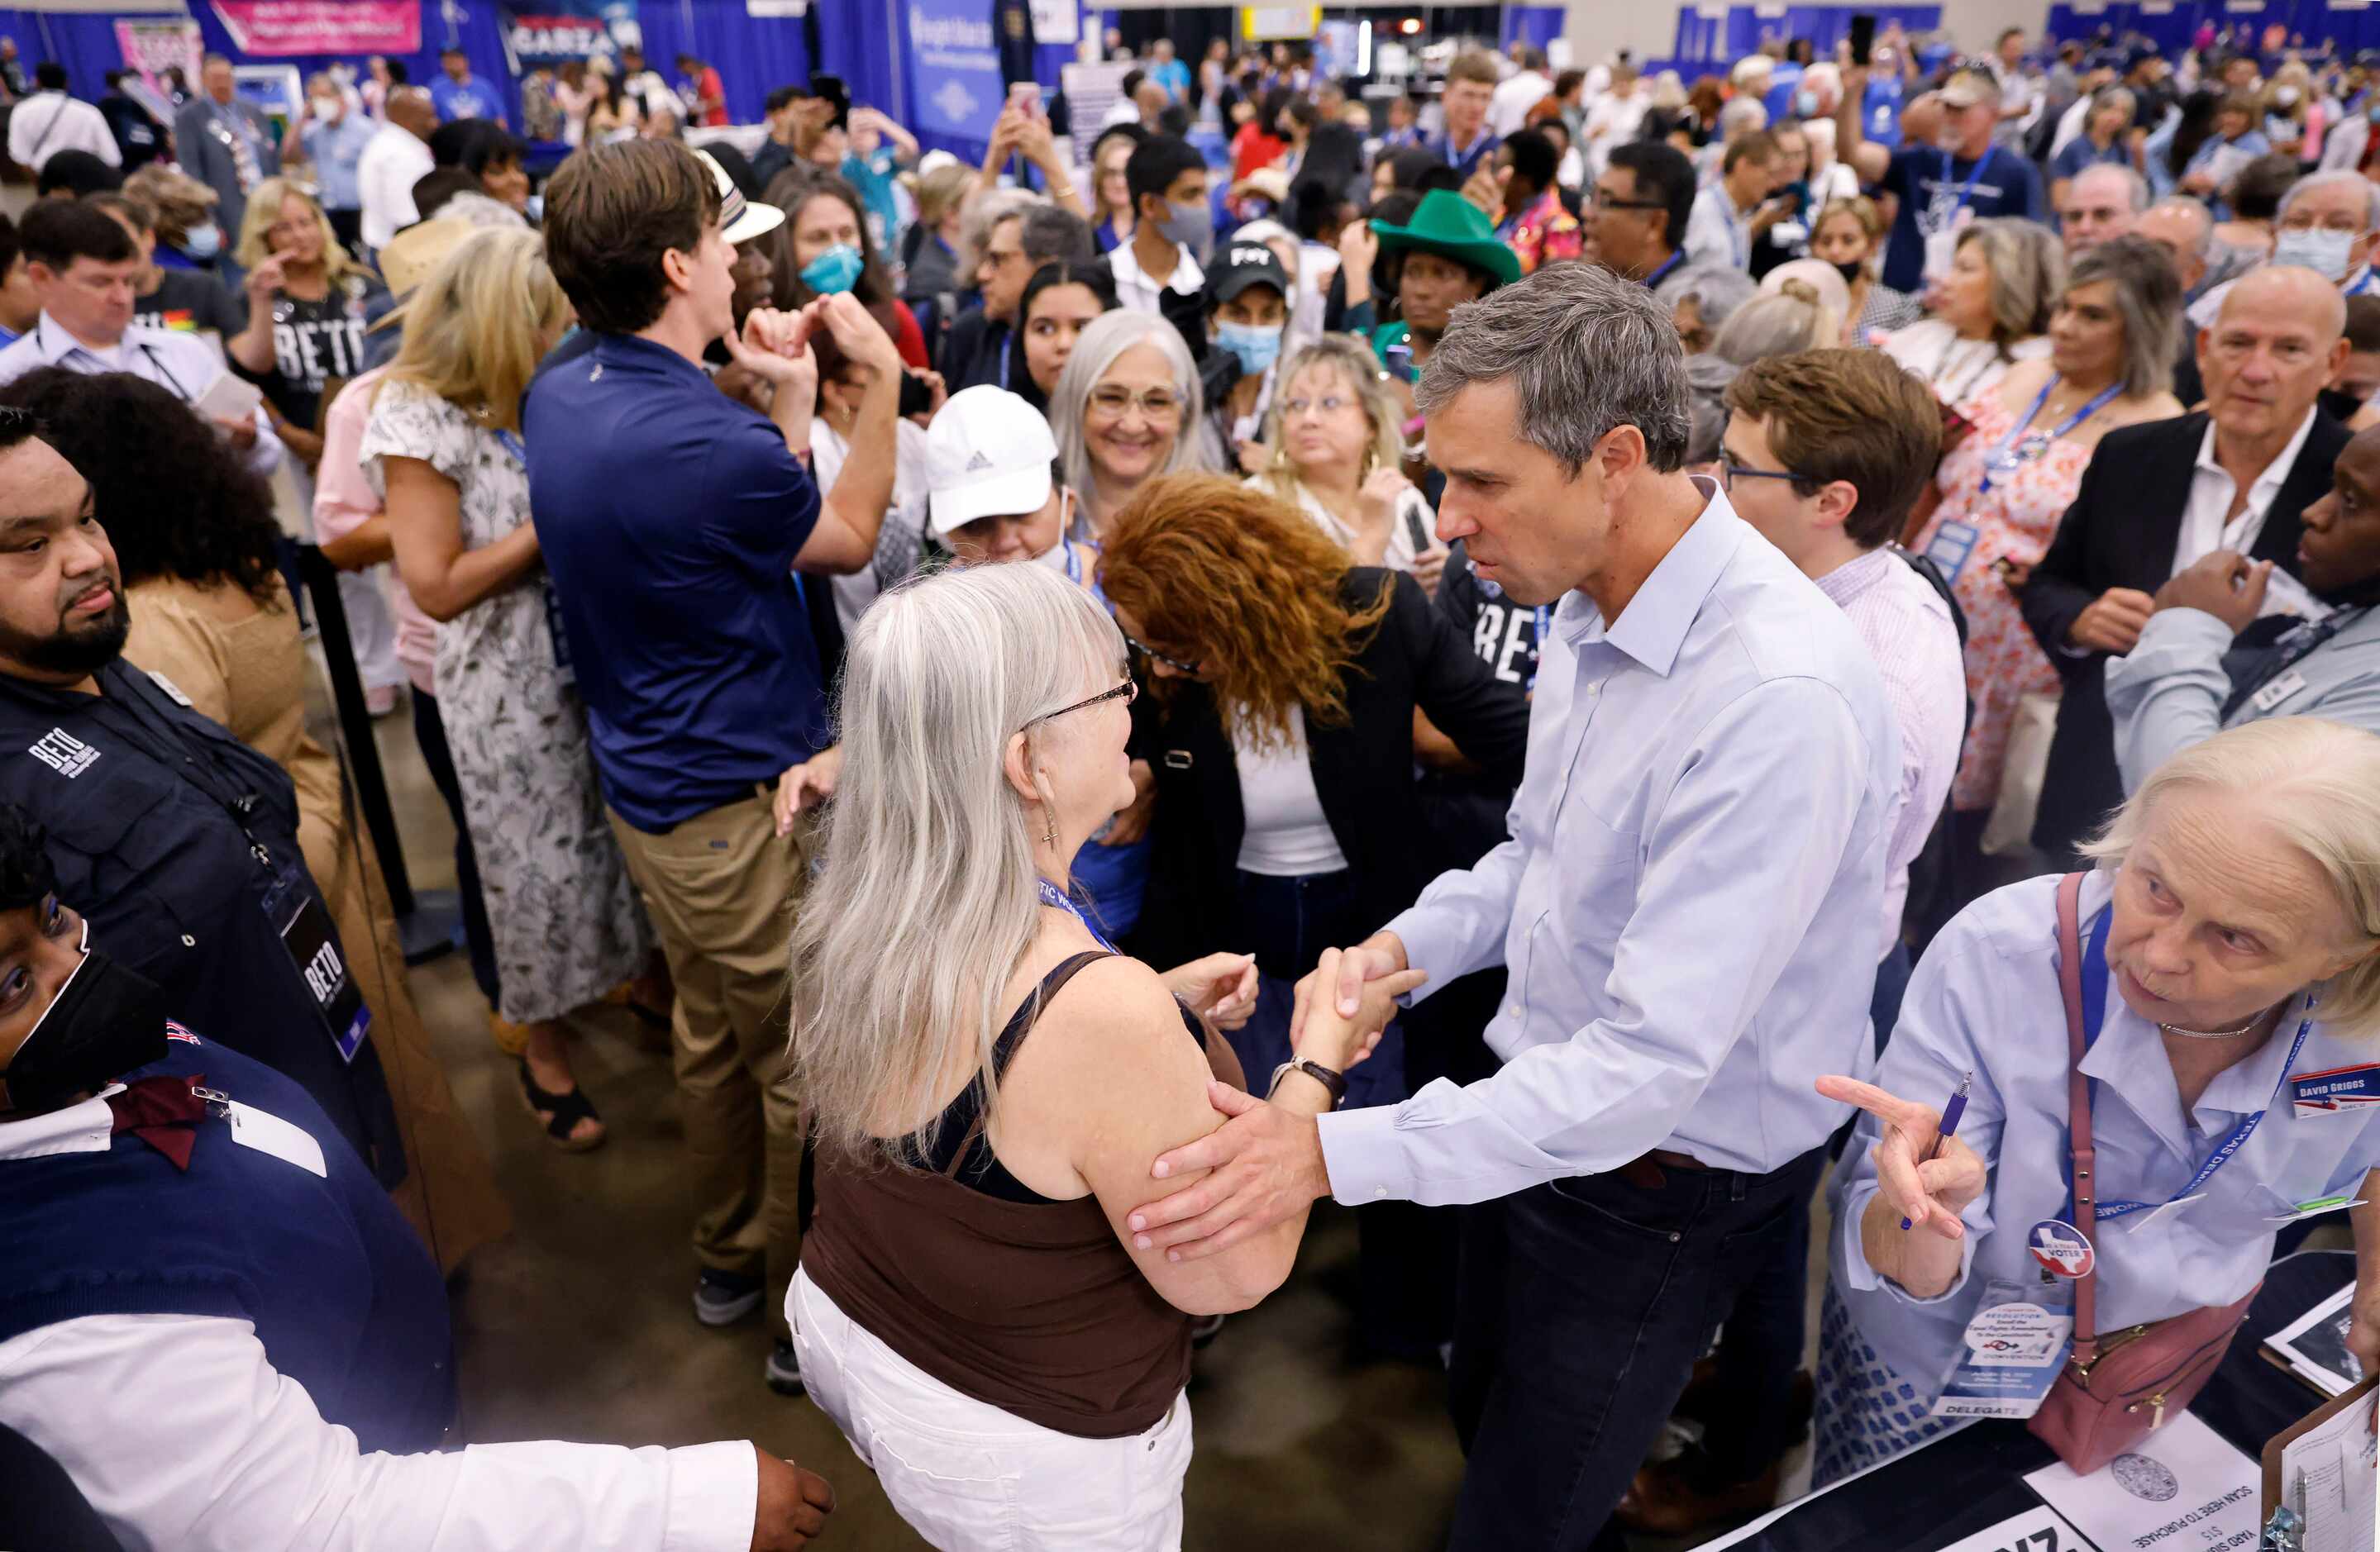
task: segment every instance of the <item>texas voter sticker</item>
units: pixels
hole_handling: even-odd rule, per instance
[[[2065,1278],[2079,1278],[2091,1271],[2095,1260],[2092,1243],[2072,1225],[2062,1220],[2047,1219],[2036,1222],[2028,1234],[2028,1248],[2035,1260],[2049,1272]]]

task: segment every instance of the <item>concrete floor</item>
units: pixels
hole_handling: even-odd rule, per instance
[[[510,1065],[487,1037],[484,1005],[458,952],[415,968],[410,982],[461,1107],[490,1155],[517,1221],[514,1234],[473,1255],[454,1295],[468,1438],[480,1442],[543,1437],[664,1446],[744,1437],[825,1473],[840,1497],[830,1546],[874,1550],[920,1547],[829,1420],[806,1400],[778,1398],[759,1378],[766,1343],[759,1318],[720,1331],[693,1319],[678,1120],[665,1043],[623,1010],[599,1009],[579,1024],[573,1057],[609,1128],[609,1142],[591,1155],[567,1156],[550,1148],[519,1100]],[[1188,1549],[1341,1548],[1419,1552],[1442,1546],[1461,1470],[1438,1371],[1384,1363],[1354,1368],[1343,1360],[1356,1248],[1352,1219],[1321,1203],[1293,1279],[1259,1309],[1234,1318],[1199,1356],[1192,1390],[1197,1444],[1185,1489]],[[400,712],[375,729],[415,885],[452,888],[452,829]],[[1642,1542],[1640,1552],[1689,1544]]]

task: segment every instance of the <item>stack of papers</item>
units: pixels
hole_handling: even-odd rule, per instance
[[[2258,1546],[2262,1524],[2260,1467],[2192,1414],[2184,1413],[2142,1441],[2141,1446],[2085,1477],[2059,1463],[2028,1474],[2025,1482],[2102,1552],[2129,1552],[2134,1548],[2190,1549],[2193,1552],[2240,1552]]]
[[[2367,1392],[2357,1404],[2351,1404],[2285,1444],[2280,1463],[2283,1501],[2303,1517],[2302,1552],[2374,1552],[2375,1525],[2375,1467],[2380,1465],[2380,1442],[2373,1433],[2374,1393]]]
[[[2362,1366],[2346,1347],[2354,1287],[2350,1282],[2290,1325],[2265,1340],[2265,1345],[2289,1368],[2327,1396],[2338,1396],[2362,1379]]]

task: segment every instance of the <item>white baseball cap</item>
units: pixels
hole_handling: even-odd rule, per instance
[[[978,385],[951,395],[934,418],[927,434],[926,450],[930,528],[939,537],[983,517],[1017,515],[1037,511],[1050,500],[1057,447],[1046,418],[1017,394],[991,385]]]
[[[771,232],[783,223],[783,211],[773,205],[747,200],[729,172],[708,152],[698,150],[694,152],[712,175],[722,201],[721,218],[723,240],[731,246],[737,246]]]

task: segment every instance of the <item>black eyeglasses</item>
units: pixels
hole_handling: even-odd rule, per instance
[[[1592,188],[1586,192],[1585,200],[1591,208],[1602,210],[1667,210],[1667,201],[1651,200],[1620,198],[1598,188]]]
[[[1730,462],[1721,462],[1720,467],[1720,484],[1723,491],[1731,493],[1734,481],[1738,479],[1764,479],[1786,480],[1797,483],[1815,483],[1792,471],[1773,471],[1755,469]]]
[[[1129,649],[1186,675],[1195,676],[1199,673],[1200,664],[1195,661],[1186,661],[1158,650],[1126,634],[1124,640]]]
[[[1137,682],[1127,677],[1123,682],[1112,688],[1063,708],[1031,720],[1027,726],[1092,707],[1112,699],[1123,698],[1128,706],[1136,699]]]

